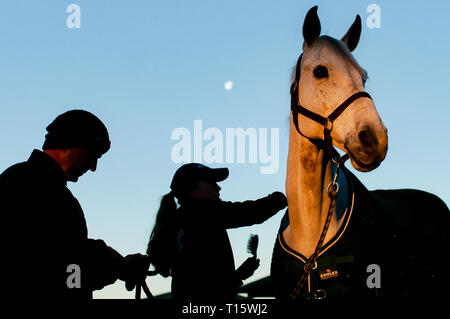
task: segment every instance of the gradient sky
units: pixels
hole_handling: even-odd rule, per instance
[[[74,108],[88,109],[102,119],[110,131],[112,148],[99,162],[97,172],[85,174],[77,184],[69,183],[69,187],[84,208],[90,238],[100,238],[123,254],[144,253],[161,197],[168,192],[172,175],[180,165],[171,159],[171,150],[177,142],[170,139],[172,132],[180,126],[194,133],[194,120],[202,120],[204,130],[213,126],[225,134],[226,128],[279,128],[279,170],[273,174],[260,174],[261,163],[211,163],[212,167],[227,166],[231,176],[220,184],[222,200],[237,201],[262,197],[274,191],[284,191],[288,145],[288,123],[290,107],[289,85],[292,69],[301,51],[302,40],[301,29],[307,10],[317,4],[323,33],[341,39],[358,13],[364,24],[361,39],[353,54],[370,76],[365,88],[372,96],[389,135],[389,151],[382,165],[371,173],[355,173],[369,189],[417,188],[434,193],[450,204],[449,91],[450,57],[450,3],[445,1],[213,1],[156,1],[56,0],[36,1],[2,0],[0,4],[0,172],[15,163],[26,160],[33,149],[42,147],[46,126],[59,114]],[[237,266],[245,260],[247,239],[251,233],[259,233],[261,266],[247,282],[269,275],[271,253],[283,211],[263,224],[229,231]],[[134,294],[126,291],[121,281],[95,293],[95,298],[133,298]],[[81,7],[81,28],[68,29],[66,7],[73,3]],[[368,28],[366,8],[373,2],[381,7],[381,28]],[[170,280],[153,276],[146,281],[154,294],[170,291]],[[233,89],[225,90],[224,83],[233,80]]]

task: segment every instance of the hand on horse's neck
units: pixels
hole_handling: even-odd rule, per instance
[[[298,134],[291,120],[286,188],[288,203],[290,226],[284,231],[283,236],[288,246],[308,258],[314,251],[325,223],[330,201],[326,189],[332,178],[332,168],[330,162],[324,164],[324,151],[319,149],[307,139]],[[338,231],[343,221],[343,216],[338,220],[334,213],[325,241],[326,244]]]

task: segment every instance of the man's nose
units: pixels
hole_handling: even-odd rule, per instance
[[[92,172],[95,172],[96,171],[98,159],[94,159],[96,160],[92,160],[90,163],[89,168]]]

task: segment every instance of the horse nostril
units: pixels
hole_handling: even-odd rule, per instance
[[[372,148],[378,145],[378,141],[375,135],[371,129],[367,127],[363,129],[358,133],[358,137],[360,141],[364,146]]]

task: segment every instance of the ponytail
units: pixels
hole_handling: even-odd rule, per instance
[[[179,224],[177,216],[177,208],[173,192],[171,192],[163,196],[160,207],[157,213],[155,224],[151,234],[147,248],[147,255],[149,256],[151,263],[155,266],[155,270],[163,276],[165,277],[169,276],[175,258],[177,241],[177,236],[179,229]]]

